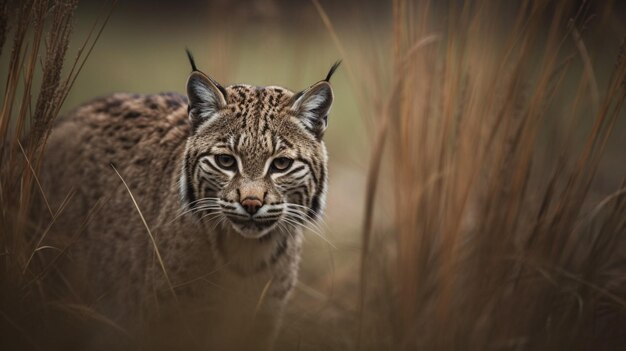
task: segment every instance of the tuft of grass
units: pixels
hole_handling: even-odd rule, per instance
[[[380,113],[379,130],[370,165],[362,255],[360,318],[356,344],[360,349],[611,349],[626,345],[622,330],[626,329],[626,284],[624,280],[626,237],[624,183],[589,212],[590,194],[602,155],[618,119],[624,115],[626,60],[619,58],[604,89],[599,89],[594,67],[580,31],[587,23],[588,9],[563,0],[551,5],[538,0],[518,4],[506,27],[495,19],[506,12],[505,6],[483,1],[464,4],[449,4],[443,26],[431,22],[436,10],[429,2],[393,1],[393,41],[391,94]],[[383,230],[373,227],[376,193],[384,190],[393,194],[394,224]],[[568,125],[590,120],[583,139],[573,137]],[[418,44],[435,34],[442,39],[417,50]],[[383,180],[377,177],[383,164],[391,169]],[[390,250],[374,250],[374,236]],[[383,155],[388,155],[389,162],[380,162]],[[558,135],[554,141],[548,132]]]
[[[49,304],[41,285],[41,278],[53,268],[48,266],[38,270],[32,263],[39,253],[46,250],[59,251],[57,258],[64,254],[65,249],[41,244],[51,223],[41,223],[42,219],[30,217],[34,208],[41,205],[47,207],[52,222],[63,209],[63,203],[58,210],[51,209],[41,189],[37,176],[43,158],[46,141],[56,118],[74,82],[107,22],[110,12],[94,27],[80,48],[68,72],[63,74],[72,30],[72,21],[78,0],[27,0],[18,2],[3,1],[0,5],[0,47],[4,47],[6,37],[12,36],[12,44],[6,69],[7,79],[3,92],[0,120],[0,228],[0,344],[3,348],[44,349],[44,331],[53,322],[43,320]]]

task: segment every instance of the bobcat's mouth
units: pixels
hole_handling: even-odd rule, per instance
[[[259,211],[253,214],[250,214],[242,210],[240,212],[236,206],[234,211],[229,208],[223,210],[223,213],[236,231],[246,238],[259,238],[265,235],[271,231],[277,226],[283,215],[283,209],[279,207],[269,206],[263,206]]]
[[[227,214],[227,217],[230,221],[234,229],[238,232],[244,237],[249,238],[259,238],[265,235],[275,228],[278,222],[278,219],[271,219],[255,218],[251,217],[247,219],[240,218],[239,216],[235,217]]]

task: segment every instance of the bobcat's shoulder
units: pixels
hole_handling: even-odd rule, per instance
[[[86,148],[93,147],[97,150],[90,150],[104,153],[103,157],[114,159],[113,155],[117,153],[123,153],[139,145],[165,145],[169,143],[183,143],[190,131],[190,125],[187,113],[187,98],[177,93],[145,94],[116,93],[111,95],[93,100],[72,111],[68,117],[61,122],[57,129],[69,129],[79,137]]]

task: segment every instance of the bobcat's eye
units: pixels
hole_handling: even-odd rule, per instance
[[[285,157],[281,157],[274,159],[271,165],[272,170],[279,172],[281,172],[285,171],[290,168],[293,163],[293,160],[289,158]]]
[[[224,169],[231,170],[235,168],[236,166],[236,161],[234,157],[230,155],[226,154],[220,154],[215,156],[215,160],[217,164],[217,165]]]

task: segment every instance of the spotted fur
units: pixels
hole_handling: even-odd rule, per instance
[[[296,282],[304,226],[318,218],[323,211],[328,177],[327,154],[323,139],[333,95],[329,82],[325,79],[298,93],[276,86],[234,85],[223,87],[195,68],[187,82],[187,97],[172,93],[158,95],[116,94],[93,101],[76,109],[55,128],[49,140],[41,177],[49,202],[57,208],[70,192],[71,199],[51,229],[60,238],[81,228],[81,234],[71,238],[67,276],[75,277],[73,284],[83,286],[83,301],[91,296],[100,313],[135,330],[145,319],[162,319],[169,309],[190,313],[202,305],[206,311],[195,325],[211,345],[241,345],[243,333],[252,333],[262,340],[261,345],[269,345],[276,332],[281,311]],[[233,161],[227,157],[235,159],[234,166],[225,167],[221,160]],[[158,249],[163,266],[156,259],[154,246]],[[150,229],[149,234],[139,212]]]

